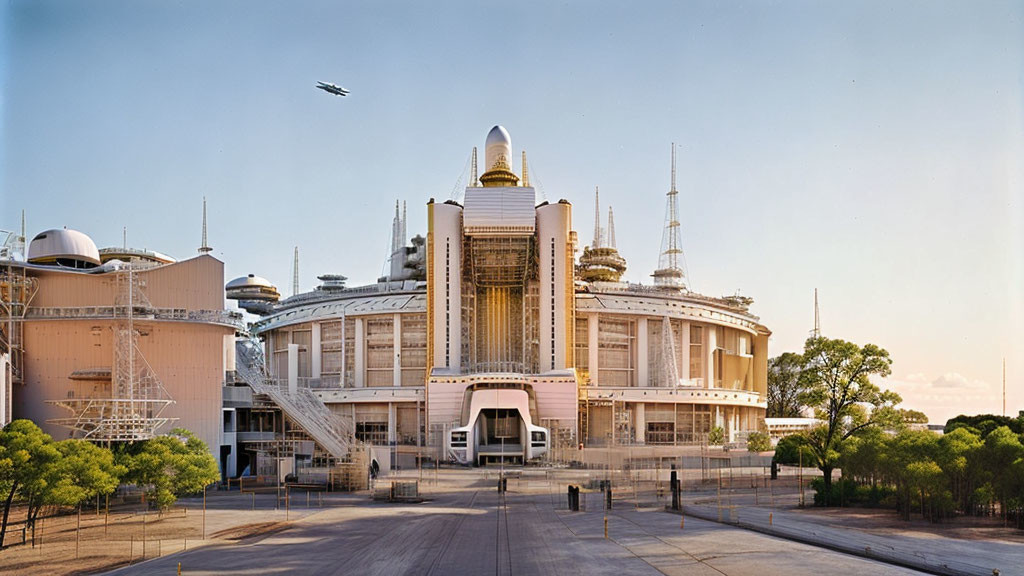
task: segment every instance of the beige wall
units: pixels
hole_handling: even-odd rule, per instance
[[[139,319],[134,322],[139,334],[140,351],[174,402],[161,416],[179,419],[158,431],[165,432],[176,426],[190,429],[206,442],[215,456],[219,451],[224,371],[233,367],[234,329],[226,326],[193,322],[156,321]],[[68,391],[86,392],[98,383],[70,381],[69,377],[73,371],[94,368],[111,368],[114,360],[113,319],[73,320],[29,320],[24,324],[26,384],[14,391],[14,416],[31,419],[56,438],[68,438],[70,429],[45,423],[47,419],[70,417],[72,412],[49,404],[45,401],[68,398]],[[193,310],[224,310],[223,263],[207,254],[177,263],[139,272],[145,295],[153,307]],[[58,270],[32,269],[30,274],[39,278],[39,289],[31,304],[31,308],[101,307],[115,305],[116,275],[108,273],[86,274]]]
[[[183,427],[193,431],[217,453],[220,440],[222,389],[225,367],[226,334],[230,329],[213,325],[165,322],[135,322],[142,335],[138,338],[140,351],[175,403],[164,411],[163,416],[179,419],[158,432],[166,432],[175,427]],[[73,371],[91,368],[110,368],[113,363],[113,330],[110,321],[82,321],[56,320],[26,322],[24,334],[26,349],[26,385],[19,387],[15,396],[15,416],[31,419],[57,439],[69,438],[70,429],[46,423],[46,419],[70,417],[72,412],[49,404],[45,401],[67,398],[69,389],[81,393],[81,386],[92,387],[95,383],[70,381],[68,377]]]
[[[190,310],[224,310],[223,273],[223,263],[207,254],[195,258],[148,270],[137,272],[145,284],[143,290],[154,308],[180,308]],[[32,269],[28,273],[39,278],[39,289],[31,304],[31,308],[48,307],[74,307],[111,306],[115,304],[116,285],[115,274],[88,274],[56,270]]]

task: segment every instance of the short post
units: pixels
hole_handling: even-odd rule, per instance
[[[684,529],[685,518],[684,514],[681,513],[680,515],[681,519],[680,524],[680,529]]]
[[[674,463],[670,475],[670,482],[672,498],[671,505],[672,510],[679,510],[680,505],[678,475]]]
[[[109,517],[109,494],[107,494],[105,498],[105,506],[104,529],[104,535],[108,534],[107,533]]]
[[[606,515],[604,518],[604,538],[607,539],[608,537],[608,518]]]
[[[181,563],[180,560],[177,564],[177,576],[181,576]]]
[[[774,513],[770,512],[769,517],[769,526],[772,526],[773,524],[773,514]]]
[[[77,515],[76,539],[76,543],[75,556],[77,560],[79,557],[80,538],[81,528],[81,504],[79,504]]]

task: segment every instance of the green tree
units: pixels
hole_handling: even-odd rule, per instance
[[[708,445],[722,445],[724,442],[724,431],[722,427],[716,426],[709,431],[708,438]]]
[[[780,439],[776,446],[773,460],[779,464],[792,465],[807,464],[813,461],[814,455],[809,448],[807,438],[801,434],[793,434]]]
[[[861,347],[846,341],[813,336],[806,341],[804,355],[805,365],[798,378],[804,391],[799,396],[801,403],[814,409],[816,416],[823,424],[806,434],[814,456],[815,466],[822,471],[827,504],[831,492],[832,472],[838,462],[840,445],[846,439],[862,430],[887,423],[883,420],[895,411],[885,410],[902,401],[896,393],[882,390],[870,381],[871,376],[884,377],[890,375],[892,362],[887,351],[871,343]],[[864,409],[865,404],[874,409],[869,413]]]
[[[898,411],[903,423],[910,424],[926,424],[929,422],[927,415],[920,411],[909,409],[899,409]]]
[[[983,467],[988,478],[993,497],[999,504],[1005,518],[1006,513],[1021,497],[1021,488],[1018,484],[1018,478],[1015,462],[1020,459],[1024,459],[1024,448],[1016,434],[1011,431],[1009,427],[1000,426],[986,436],[979,453],[979,464]]]
[[[971,508],[971,498],[976,488],[983,480],[982,470],[976,465],[979,453],[983,443],[979,434],[967,427],[959,427],[939,437],[938,442],[939,449],[936,456],[936,461],[946,475],[953,499],[959,509],[968,512]]]
[[[787,352],[768,360],[767,389],[767,417],[800,417],[802,408],[799,398],[802,391],[799,379],[804,363],[803,355]]]
[[[763,452],[771,450],[771,441],[769,435],[764,432],[751,432],[748,436],[747,443],[748,451],[753,452]]]
[[[17,495],[29,505],[29,518],[44,503],[50,484],[53,480],[55,467],[60,455],[51,437],[29,420],[20,419],[10,422],[0,433],[0,488],[3,494],[4,502],[3,517],[0,523],[0,547],[2,547],[6,533],[10,510]]]
[[[141,444],[134,453],[129,453],[122,459],[127,468],[126,481],[136,484],[144,489],[150,502],[163,510],[172,505],[178,496],[200,492],[205,487],[219,478],[217,463],[202,440],[194,436],[190,431],[178,428],[171,431],[170,435],[156,437]]]

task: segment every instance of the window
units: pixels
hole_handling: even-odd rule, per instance
[[[704,378],[703,332],[703,326],[691,325],[690,330],[690,336],[689,379]]]

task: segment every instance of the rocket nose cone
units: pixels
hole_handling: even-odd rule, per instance
[[[502,144],[510,146],[511,142],[510,136],[506,129],[500,125],[496,125],[489,131],[486,141],[486,146],[489,147],[495,144]]]

